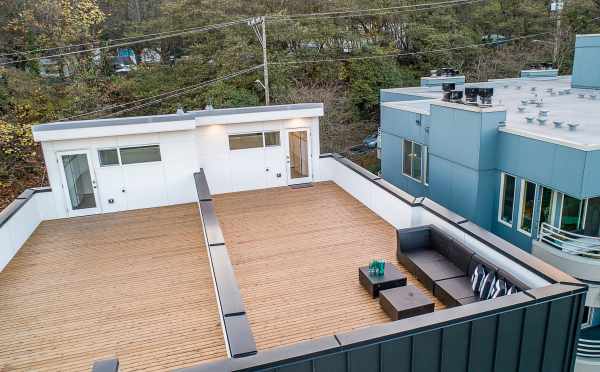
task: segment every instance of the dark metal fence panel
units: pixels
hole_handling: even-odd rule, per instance
[[[397,338],[385,336],[359,342],[354,346],[335,347],[329,341],[321,353],[307,352],[305,357],[291,345],[283,349],[261,352],[251,358],[230,359],[228,364],[212,365],[208,364],[195,367],[189,371],[218,371],[311,372],[467,372],[523,372],[572,371],[574,356],[572,344],[577,335],[581,314],[580,309],[585,290],[570,291],[568,286],[557,284],[549,288],[535,289],[530,292],[536,298],[509,308],[499,308],[497,312],[443,322],[433,329],[416,329],[411,333],[401,332]],[[314,351],[309,342],[303,344],[303,348]]]

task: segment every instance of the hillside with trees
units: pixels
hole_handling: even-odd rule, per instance
[[[198,110],[210,104],[216,108],[260,105],[264,103],[264,90],[255,80],[262,80],[262,69],[150,104],[136,105],[165,93],[188,87],[262,63],[262,48],[253,29],[244,21],[210,31],[198,31],[199,27],[266,15],[267,40],[272,104],[319,101],[325,103],[326,115],[322,122],[321,151],[343,152],[377,129],[379,89],[414,85],[432,69],[447,66],[459,69],[472,81],[515,76],[531,63],[553,61],[556,20],[547,0],[486,0],[454,4],[450,2],[425,8],[398,7],[430,3],[440,4],[442,0],[308,0],[304,1],[182,0],[8,0],[0,3],[0,209],[26,187],[43,185],[46,181],[40,150],[31,138],[31,125],[73,118],[78,120],[120,115],[126,116],[174,113],[177,109]],[[600,0],[571,0],[566,2],[558,37],[561,45],[556,61],[562,73],[570,73],[575,35],[579,33],[600,33]],[[133,51],[139,62],[127,73],[116,73],[114,62],[119,49]],[[388,9],[366,15],[284,17],[293,15],[377,8]]]

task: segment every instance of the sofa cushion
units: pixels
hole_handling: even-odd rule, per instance
[[[429,248],[430,244],[430,238],[431,226],[420,226],[416,227],[401,229],[396,230],[397,242],[397,254],[403,253],[404,254],[409,252],[421,250]]]
[[[458,306],[462,304],[460,300],[468,298],[474,298],[475,295],[472,289],[470,279],[467,277],[460,277],[443,280],[435,282],[434,295],[439,298],[442,302],[448,306]]]
[[[458,241],[453,239],[450,243],[447,254],[448,259],[465,273],[465,275],[468,273],[473,254],[474,256],[474,252],[465,245]]]
[[[449,250],[453,239],[448,235],[444,232],[435,226],[431,226],[430,244],[430,248],[435,250],[444,256],[448,257]]]
[[[501,278],[497,278],[491,290],[491,292],[488,298],[497,298],[503,296],[507,294],[509,288],[505,279]]]
[[[531,288],[526,284],[517,278],[513,275],[504,270],[499,270],[498,275],[498,277],[505,279],[509,288],[513,286],[517,287],[521,290],[526,290]]]
[[[435,261],[446,260],[446,258],[436,251],[431,249],[425,249],[421,250],[410,251],[406,253],[398,251],[397,254],[398,261],[410,272],[414,274],[418,271],[418,266],[426,262]]]
[[[459,305],[464,305],[480,301],[480,300],[477,296],[474,296],[465,298],[461,299],[458,299],[457,301]]]
[[[436,281],[465,276],[464,272],[461,270],[448,260],[444,259],[445,260],[440,260],[423,262],[416,266],[416,269],[414,273],[418,280],[421,281],[426,288],[433,291],[435,283]]]
[[[478,264],[475,268],[471,274],[469,278],[470,278],[471,288],[474,294],[477,295],[479,294],[479,289],[484,279],[487,274],[487,270],[483,264]]]
[[[488,260],[477,254],[474,254],[471,259],[471,261],[469,267],[468,276],[472,275],[473,272],[478,265],[482,265],[486,268],[486,272],[489,271],[496,272],[498,271],[498,267],[494,264],[492,263]]]
[[[491,289],[493,288],[494,283],[496,280],[496,276],[495,272],[491,271],[488,271],[485,276],[480,285],[479,290],[479,297],[481,300],[485,300],[490,298]]]

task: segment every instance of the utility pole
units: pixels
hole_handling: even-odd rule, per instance
[[[270,104],[269,75],[268,77],[268,57],[267,48],[266,25],[266,17],[266,16],[253,18],[248,21],[248,25],[253,29],[258,40],[262,47],[263,55],[264,84],[257,80],[263,88],[265,92],[265,104],[268,105]],[[258,27],[259,23],[261,27],[259,31]]]
[[[265,96],[265,102],[267,106],[270,105],[269,77],[268,72],[268,60],[267,49],[266,26],[266,17],[262,16],[262,37],[263,59],[264,76]]]
[[[551,11],[556,13],[556,23],[555,38],[553,56],[553,63],[557,69],[558,67],[558,58],[560,49],[561,19],[561,14],[567,0],[554,0],[551,4]]]

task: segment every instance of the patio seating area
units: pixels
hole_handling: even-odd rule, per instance
[[[214,196],[217,213],[241,291],[258,349],[262,350],[390,321],[378,302],[360,284],[357,277],[357,269],[368,264],[373,259],[383,259],[395,266],[406,275],[407,283],[415,286],[434,303],[437,310],[446,307],[396,260],[396,240],[394,228],[334,183],[324,182],[307,188],[293,189],[287,187],[219,195]]]

